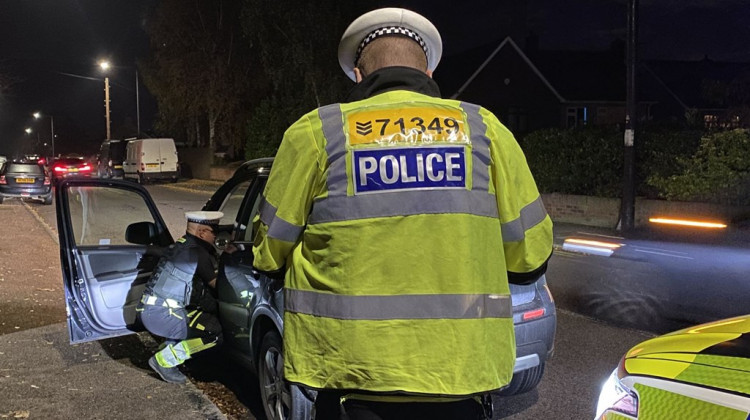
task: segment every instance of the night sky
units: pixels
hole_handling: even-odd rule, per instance
[[[32,127],[42,140],[50,136],[49,118],[34,121],[30,114],[37,110],[54,117],[57,151],[74,151],[77,136],[103,139],[105,135],[103,76],[96,63],[106,57],[117,67],[109,74],[113,125],[129,120],[136,125],[135,62],[147,55],[148,43],[143,26],[144,11],[157,0],[0,0],[0,74],[11,74],[19,80],[10,93],[0,96],[0,154],[12,155],[20,142],[30,140],[23,128]],[[640,0],[639,29],[639,57],[649,59],[699,60],[705,56],[718,61],[750,62],[750,5],[747,0]],[[520,0],[509,3],[526,10],[528,28],[539,37],[539,47],[543,49],[607,49],[613,40],[625,37],[626,0]],[[443,35],[445,57],[492,40],[503,9],[499,0],[467,0],[460,2],[417,0],[383,2],[383,6],[399,6],[411,8],[432,20]],[[145,132],[151,129],[156,108],[153,100],[141,85],[141,127]]]

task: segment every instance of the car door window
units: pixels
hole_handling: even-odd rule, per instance
[[[221,205],[219,210],[225,213],[220,222],[220,224],[225,225],[235,224],[234,223],[240,209],[246,193],[251,183],[250,179],[237,184],[226,197]]]
[[[124,245],[129,244],[125,238],[127,227],[133,223],[142,222],[155,222],[153,217],[144,198],[138,192],[105,187],[83,187],[72,187],[68,196],[68,204],[70,212],[71,225],[76,245],[81,246]]]
[[[236,234],[236,240],[241,241],[252,241],[257,230],[257,226],[259,219],[260,204],[262,200],[262,192],[265,186],[267,179],[266,177],[258,177],[252,186],[248,200],[247,210],[242,212],[240,216],[240,228]]]

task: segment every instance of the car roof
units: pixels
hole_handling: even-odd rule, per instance
[[[263,158],[255,159],[245,162],[234,171],[233,177],[244,176],[249,173],[262,172],[268,171],[271,167],[274,159],[273,157],[267,157]]]

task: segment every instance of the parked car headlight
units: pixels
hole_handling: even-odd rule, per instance
[[[617,369],[614,370],[602,387],[598,401],[596,415],[595,419],[600,420],[604,419],[603,414],[608,411],[612,411],[636,418],[638,414],[638,397],[636,392],[625,386],[619,378],[627,373],[624,368],[624,357],[620,363]]]

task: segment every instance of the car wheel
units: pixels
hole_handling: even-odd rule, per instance
[[[146,183],[146,178],[143,174],[139,172],[137,175],[136,182],[140,184],[145,185]]]
[[[43,201],[43,204],[46,205],[51,205],[52,203],[52,196],[50,193],[50,195],[45,197]]]
[[[0,204],[4,203],[3,202],[4,197],[0,195]]]
[[[108,179],[112,179],[113,178],[113,174],[112,169],[108,167],[106,171],[106,176]]]
[[[510,396],[525,393],[534,389],[538,385],[542,378],[544,371],[545,363],[540,363],[540,364],[531,368],[515,373],[509,385],[498,393],[500,396]]]
[[[309,392],[296,385],[288,384],[283,378],[284,361],[282,352],[283,346],[281,337],[277,331],[273,330],[266,333],[262,340],[259,353],[258,376],[262,402],[267,420],[300,420],[312,418],[313,398],[309,397]]]

